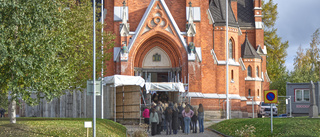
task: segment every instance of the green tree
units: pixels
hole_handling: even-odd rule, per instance
[[[66,3],[62,9],[63,13],[63,18],[67,24],[64,29],[64,30],[68,37],[67,41],[67,45],[73,45],[66,49],[64,53],[61,54],[65,64],[69,64],[68,72],[73,74],[71,86],[74,89],[80,90],[86,86],[86,81],[92,78],[93,55],[92,48],[93,39],[92,30],[93,16],[92,11],[92,4],[90,0],[82,0],[80,4],[74,0],[67,0],[63,3]],[[114,41],[115,36],[109,32],[105,32],[101,35],[101,23],[97,22],[96,25],[96,41],[96,57],[97,55],[96,73],[97,79],[100,75],[102,65],[101,64],[102,60],[108,60],[113,56],[109,51],[114,45]],[[103,36],[104,49],[104,53],[103,58],[101,52],[101,40]],[[99,14],[101,11],[98,7],[96,13]],[[104,65],[104,71],[106,71],[106,65]]]
[[[288,76],[288,72],[286,72],[285,61],[285,59],[287,55],[286,50],[288,47],[288,41],[282,42],[280,37],[277,34],[277,30],[274,26],[277,18],[278,13],[277,10],[277,4],[274,3],[273,0],[268,0],[270,1],[266,2],[263,0],[262,9],[262,15],[263,15],[262,19],[265,25],[264,36],[264,44],[266,45],[268,53],[267,56],[267,69],[269,77],[271,81],[270,86],[271,89],[278,89],[279,95],[285,95],[286,93],[285,84],[287,80]]]
[[[12,1],[0,1],[0,56],[1,54],[0,63],[0,90],[2,95],[11,96],[11,103],[13,107],[16,100],[22,99],[27,103],[33,105],[43,98],[49,101],[64,94],[66,89],[78,87],[84,87],[85,80],[92,79],[91,71],[92,73],[92,25],[93,19],[92,10],[92,6],[89,0],[81,3],[77,3],[73,0],[62,0],[58,1],[40,0],[14,0]],[[97,34],[97,41],[104,37],[105,51],[112,47],[114,36],[109,33],[101,34]],[[101,45],[99,41],[97,43],[97,58],[100,60],[110,58],[110,53],[102,57],[99,51]],[[14,110],[11,114],[11,122],[15,123]],[[101,31],[101,25],[97,25],[97,32]],[[31,97],[32,93],[36,95],[36,99]],[[100,70],[98,65],[97,70]]]
[[[320,49],[317,47],[320,43],[320,29],[318,29],[311,35],[312,39],[310,45],[310,47],[306,49],[306,51],[303,50],[301,46],[298,49],[297,54],[294,59],[294,69],[290,74],[290,81],[298,83],[299,82],[303,82],[318,81],[319,79],[319,68],[320,66],[318,60],[319,62],[320,56]]]
[[[265,0],[262,0],[262,19],[264,23],[265,27],[269,28],[273,28],[277,19],[278,12],[277,9],[277,4],[273,3],[273,0],[269,0],[268,2],[265,2]]]
[[[59,4],[53,1],[32,0],[14,0],[12,1],[1,1],[0,6],[0,18],[1,22],[0,27],[0,50],[1,54],[0,63],[0,78],[1,91],[11,96],[11,103],[15,104],[14,100],[21,98],[29,103],[33,103],[35,99],[30,98],[32,91],[39,91],[38,96],[40,99],[40,92],[44,95],[43,97],[50,99],[61,94],[63,89],[65,89],[69,80],[67,76],[67,66],[61,64],[57,54],[67,48],[65,35],[59,26],[64,23],[61,14],[58,10]],[[15,124],[14,110],[12,116],[11,122]]]

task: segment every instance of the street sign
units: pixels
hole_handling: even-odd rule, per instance
[[[264,93],[264,103],[270,104],[271,103],[276,103],[274,104],[278,103],[278,91],[276,90],[265,90]]]
[[[88,96],[93,95],[93,81],[89,80],[87,82],[87,95],[90,95]],[[101,88],[101,81],[97,81],[96,79],[96,89],[95,93],[96,91],[96,96],[100,96],[101,92],[100,94],[101,90],[100,92]]]
[[[89,137],[89,128],[92,128],[92,122],[90,121],[85,121],[84,123],[84,127],[87,128],[87,137]]]
[[[84,123],[84,127],[87,128],[92,128],[92,122],[90,121],[85,121]]]

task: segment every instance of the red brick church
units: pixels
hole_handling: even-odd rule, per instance
[[[188,83],[187,89],[189,93],[187,96],[191,98],[191,105],[203,104],[208,115],[215,116],[223,116],[226,108],[226,6],[226,0],[105,0],[105,7],[107,10],[105,30],[113,32],[116,36],[112,59],[106,63],[108,69],[105,76],[116,75],[142,76],[147,82],[177,82]],[[262,15],[261,0],[229,0],[228,15],[229,24],[228,31],[229,46],[228,51],[229,72],[228,70],[230,106],[232,117],[248,117],[252,112],[252,101],[248,98],[253,97],[255,106],[262,100],[263,91],[269,89],[269,80],[266,68],[266,57],[267,51],[264,45],[264,26],[262,20]],[[180,95],[172,95],[174,98]]]

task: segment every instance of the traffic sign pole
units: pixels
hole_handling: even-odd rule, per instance
[[[273,133],[273,104],[278,103],[278,91],[276,90],[265,90],[264,93],[264,103],[271,104],[271,115],[270,113],[271,117],[271,133]]]
[[[273,104],[271,104],[271,135],[273,132]]]

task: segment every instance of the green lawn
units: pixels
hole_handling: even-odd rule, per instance
[[[14,137],[43,136],[80,136],[85,137],[87,130],[84,126],[84,121],[92,121],[92,118],[34,118],[17,118],[17,124],[11,124],[8,118],[2,119],[0,119],[0,136],[4,136],[8,137],[10,136]],[[126,134],[126,128],[122,125],[109,120],[103,119],[97,119],[96,129],[96,133],[97,137],[124,137]],[[89,130],[89,135],[92,136],[92,127]]]
[[[235,136],[248,136],[253,137],[251,136],[264,137],[301,137],[320,136],[320,118],[318,119],[312,119],[305,117],[299,117],[295,118],[274,118],[273,121],[273,134],[271,134],[270,119],[271,118],[265,118],[243,119],[234,119],[222,121],[209,127],[209,128],[214,129],[226,135]]]

